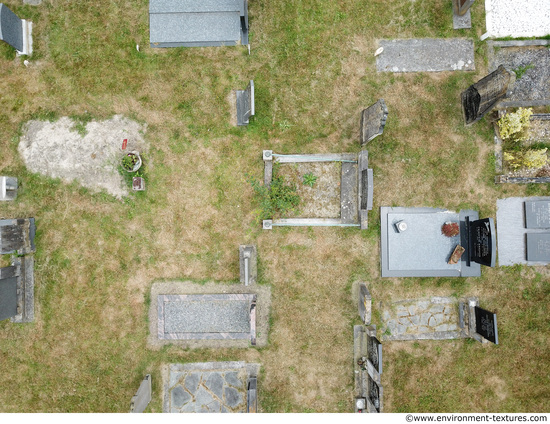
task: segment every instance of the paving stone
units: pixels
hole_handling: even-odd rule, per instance
[[[411,315],[415,315],[416,313],[416,306],[414,305],[410,305],[408,308],[409,314]]]
[[[458,325],[456,324],[448,324],[448,330],[446,331],[454,331],[458,330]]]
[[[194,413],[195,411],[195,403],[193,402],[189,402],[183,406],[180,410],[180,412],[187,413]]]
[[[445,315],[441,313],[437,314],[436,314],[433,316],[435,320],[435,325],[442,324],[445,320]]]
[[[429,307],[430,303],[430,302],[425,300],[421,300],[421,301],[416,302],[416,307],[418,308],[417,310],[425,309]]]
[[[185,391],[183,387],[178,385],[173,390],[172,388],[171,397],[171,403],[172,407],[180,408],[185,404],[191,400],[191,395]]]
[[[225,380],[227,384],[235,387],[240,388],[243,386],[243,382],[239,379],[238,374],[237,372],[228,372],[226,373],[225,374]]]
[[[437,331],[449,331],[449,325],[445,324],[442,324],[435,327],[436,332]]]
[[[214,399],[210,393],[203,387],[201,385],[197,391],[195,395],[196,408],[198,406],[206,406],[212,402],[214,401]]]
[[[441,304],[432,304],[431,308],[430,306],[430,311],[433,313],[441,313],[444,311],[445,307],[445,305]]]
[[[226,408],[222,406],[221,411],[221,413],[229,413],[232,412],[226,409]]]
[[[434,327],[437,323],[436,318],[433,316],[431,316],[428,321],[428,326]]]
[[[180,412],[177,408],[173,408],[173,406],[170,410],[171,413],[178,413]]]
[[[221,406],[220,402],[216,401],[213,402],[208,405],[208,408],[211,413],[212,412],[219,413],[221,410]]]
[[[175,386],[175,385],[179,383],[183,376],[183,373],[176,372],[172,372],[170,375],[170,380],[169,387],[171,388]]]
[[[223,392],[224,380],[222,376],[218,373],[212,373],[207,378],[204,383],[207,388],[216,396],[220,399],[223,399]]]
[[[243,399],[243,398],[242,394],[237,391],[236,389],[229,387],[225,387],[225,404],[231,408],[234,408],[238,406],[242,403]]]
[[[397,316],[407,316],[409,315],[408,308],[404,306],[399,306],[396,308]]]
[[[184,385],[187,390],[192,393],[196,392],[200,379],[201,374],[196,372],[195,373],[191,373],[186,376]]]
[[[429,317],[430,319],[431,315],[430,313],[423,313],[420,318],[420,325],[426,326],[427,324],[428,326]]]
[[[420,323],[420,316],[418,315],[412,315],[410,318],[412,324],[417,325]]]
[[[402,334],[406,332],[407,328],[408,327],[400,324],[398,324],[396,329],[397,333],[398,334]]]
[[[386,321],[390,319],[391,317],[391,313],[385,310],[382,313],[383,320]]]
[[[431,332],[430,328],[423,326],[418,326],[416,329],[417,332],[420,333],[427,333]]]

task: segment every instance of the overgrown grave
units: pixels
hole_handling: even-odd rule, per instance
[[[274,178],[274,165],[290,165],[297,169],[304,165],[311,164],[341,164],[341,169],[337,174],[338,181],[329,182],[324,186],[332,193],[332,198],[339,202],[328,209],[331,216],[280,218],[263,219],[263,228],[268,230],[278,226],[327,226],[368,228],[368,211],[372,209],[373,197],[373,170],[368,168],[368,152],[364,150],[357,154],[353,153],[333,154],[300,154],[290,155],[274,153],[270,150],[264,150],[263,154],[264,166],[264,185],[268,191],[272,185]],[[318,176],[310,172],[300,172],[304,186],[310,185],[311,201],[310,210],[317,212],[322,211],[327,203],[327,194],[316,190],[315,184]],[[340,187],[339,194],[336,188]]]
[[[492,218],[479,219],[478,213],[471,210],[462,210],[458,213],[442,209],[422,208],[381,207],[381,277],[476,277],[481,275],[481,265],[495,267],[496,243],[494,222]]]
[[[523,264],[532,266],[550,264],[550,197],[514,197],[497,200],[497,210],[499,261],[499,266],[509,266],[517,264]]]

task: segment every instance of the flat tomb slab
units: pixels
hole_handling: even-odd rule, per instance
[[[182,340],[199,339],[246,339],[250,338],[255,326],[255,318],[251,306],[255,299],[255,294],[206,294],[202,295],[158,295],[158,339],[178,339]]]
[[[527,233],[527,260],[531,261],[550,262],[550,232],[548,233]]]
[[[459,38],[451,39],[426,39],[379,40],[379,46],[384,48],[383,53],[377,56],[376,61],[377,71],[382,72],[429,72],[452,71],[475,71],[474,58],[474,45],[472,40]]]
[[[453,265],[446,264],[456,245],[460,244],[460,236],[450,237],[444,236],[441,232],[442,225],[446,222],[459,222],[459,213],[441,212],[439,213],[420,213],[414,214],[388,213],[388,246],[389,270],[447,270],[454,269],[460,272],[461,267],[460,262]],[[403,220],[407,225],[407,230],[399,233],[394,229],[394,224]]]
[[[526,201],[525,204],[526,224],[526,228],[533,229],[545,229],[550,228],[550,201]]]

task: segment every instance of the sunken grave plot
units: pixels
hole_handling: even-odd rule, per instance
[[[90,122],[79,132],[75,123],[69,117],[64,117],[55,122],[33,120],[26,123],[23,128],[23,133],[18,148],[20,154],[26,166],[30,171],[54,178],[59,178],[68,183],[75,180],[84,187],[96,192],[103,190],[118,198],[129,195],[128,187],[118,169],[125,152],[148,152],[149,145],[144,138],[146,126],[116,114],[112,119],[99,122]]]
[[[516,80],[513,88],[500,103],[500,107],[522,107],[550,105],[550,48],[550,40],[495,41],[489,40],[488,46],[489,71],[494,71],[501,65],[516,74]]]
[[[358,154],[351,153],[337,154],[315,154],[291,155],[277,154],[265,149],[263,153],[264,165],[264,185],[269,186],[272,182],[274,170],[283,174],[287,180],[296,185],[301,200],[300,209],[295,215],[287,218],[263,220],[263,229],[271,229],[277,226],[331,226],[368,228],[368,211],[372,209],[373,199],[373,170],[368,168],[368,151],[362,151]],[[310,186],[305,183],[307,176],[312,176],[314,180]]]
[[[260,364],[240,362],[205,362],[202,363],[170,364],[163,367],[162,373],[164,382],[163,413],[236,413],[257,412],[257,378],[260,368]]]
[[[495,266],[496,246],[494,223],[492,217],[480,220],[477,211],[463,210],[457,213],[442,209],[426,208],[403,208],[381,207],[381,277],[472,277],[481,275],[480,265]]]
[[[153,284],[151,291],[150,322],[150,333],[148,341],[151,347],[157,348],[165,344],[174,344],[184,347],[238,347],[265,346],[267,342],[268,313],[270,298],[270,288],[254,284],[244,285],[229,285],[209,283],[203,285],[190,282],[166,282]]]
[[[515,197],[497,200],[497,210],[499,261],[499,266],[509,266],[517,264],[536,265],[545,265],[550,264],[550,197],[530,197],[524,198]]]
[[[149,0],[150,47],[200,47],[217,46],[248,45],[248,9],[247,0]]]

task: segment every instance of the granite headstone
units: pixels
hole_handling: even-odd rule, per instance
[[[18,185],[17,178],[4,176],[0,176],[0,201],[10,201],[15,199],[17,195],[17,191]]]
[[[531,229],[545,229],[550,228],[550,201],[525,201],[525,210],[526,228]]]
[[[526,233],[527,241],[527,260],[537,262],[550,262],[550,233]]]
[[[18,313],[17,306],[18,301],[16,267],[12,266],[0,269],[0,321],[5,319],[14,317]]]
[[[492,218],[486,218],[472,221],[467,220],[469,244],[468,255],[469,260],[487,266],[494,267],[496,259],[496,243],[494,222]]]
[[[24,40],[23,33],[24,29],[22,20],[10,10],[7,6],[0,2],[0,39],[4,41],[20,52],[24,51]]]
[[[485,310],[477,306],[475,306],[476,332],[483,337],[488,340],[498,345],[497,319],[496,314]]]

